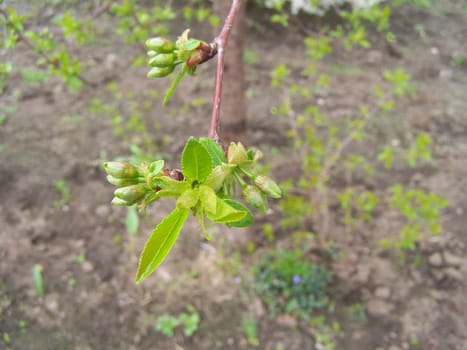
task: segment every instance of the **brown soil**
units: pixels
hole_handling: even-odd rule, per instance
[[[0,128],[0,143],[5,147],[0,154],[0,348],[24,350],[87,349],[324,349],[315,339],[327,330],[303,327],[287,316],[270,319],[260,301],[235,282],[237,275],[248,279],[250,266],[270,246],[261,231],[261,223],[270,222],[277,227],[278,207],[273,206],[273,213],[248,230],[220,230],[212,242],[205,243],[195,220],[189,221],[173,251],[154,275],[138,286],[133,282],[139,253],[151,228],[169,209],[170,203],[161,203],[149,209],[136,236],[127,235],[124,224],[125,209],[110,206],[113,188],[106,181],[101,167],[102,161],[128,152],[132,139],[123,140],[114,134],[109,117],[92,111],[87,107],[96,96],[109,103],[113,98],[105,87],[105,81],[115,80],[122,91],[131,91],[140,102],[148,88],[163,91],[167,81],[147,81],[144,69],[129,69],[125,49],[110,43],[79,54],[96,62],[88,78],[101,83],[98,88],[87,88],[77,94],[69,94],[54,80],[36,85],[25,85],[16,72],[0,100],[2,105],[17,105]],[[323,71],[333,71],[332,91],[326,98],[325,111],[329,117],[339,117],[367,102],[372,86],[382,82],[382,70],[404,67],[420,86],[415,96],[401,99],[392,119],[372,122],[370,139],[380,142],[402,137],[409,130],[429,132],[434,142],[434,163],[417,170],[402,167],[395,172],[379,172],[372,185],[382,189],[397,181],[432,190],[448,199],[450,204],[444,214],[444,235],[425,239],[420,244],[421,262],[419,266],[399,264],[393,255],[376,249],[378,239],[395,223],[391,213],[381,213],[375,221],[351,237],[345,237],[343,228],[336,224],[334,238],[338,246],[345,247],[345,255],[336,262],[335,307],[327,318],[340,324],[342,336],[338,340],[337,350],[406,349],[467,350],[467,259],[467,63],[453,64],[453,57],[467,57],[467,17],[461,1],[452,1],[431,9],[400,9],[392,20],[397,43],[390,48],[375,35],[371,50],[337,50],[322,64]],[[277,102],[278,92],[269,86],[269,72],[277,63],[285,61],[298,68],[303,57],[302,35],[293,25],[288,31],[276,27],[272,33],[256,21],[258,13],[249,13],[246,46],[257,51],[261,60],[247,67],[250,144],[261,147],[266,155],[271,148],[279,148],[278,157],[266,156],[278,178],[283,179],[299,171],[284,130],[284,121],[275,120],[269,108]],[[188,136],[203,136],[208,130],[209,102],[186,109],[193,96],[211,101],[213,64],[199,69],[198,78],[184,81],[166,111],[154,104],[147,116],[152,140],[163,154],[178,154]],[[172,339],[153,329],[156,316],[184,312],[189,304],[201,314],[199,330],[191,337],[186,337],[178,327]],[[242,321],[248,314],[258,318],[260,347],[249,346],[242,328]],[[60,196],[53,186],[57,179],[64,179],[71,190],[71,199],[63,206],[53,206]],[[42,267],[45,291],[44,298],[37,297],[31,271],[36,263]],[[350,319],[348,309],[357,302],[365,304],[368,321]],[[14,60],[25,67],[32,62],[26,48],[19,47]],[[289,238],[285,232],[279,232],[277,245],[288,244]],[[415,23],[421,24],[425,34],[423,38],[412,29]],[[121,109],[130,110],[128,102],[114,101]],[[258,249],[249,254],[248,241],[254,241]]]

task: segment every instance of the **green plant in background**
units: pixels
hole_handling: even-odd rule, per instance
[[[1,44],[4,49],[10,49],[15,47],[18,41],[22,42],[34,52],[38,58],[36,62],[37,66],[46,69],[48,73],[62,78],[72,92],[80,89],[86,80],[82,75],[83,67],[79,59],[70,53],[70,47],[66,42],[74,42],[79,45],[83,45],[94,38],[92,26],[90,21],[81,21],[73,17],[71,13],[67,11],[56,18],[55,23],[60,31],[59,36],[47,28],[43,28],[41,31],[35,30],[26,30],[25,25],[28,16],[21,15],[11,6],[6,6],[0,9],[0,19],[5,29],[1,38]],[[13,63],[8,61],[0,67],[0,80],[1,85],[5,85],[9,74],[13,68]]]
[[[353,228],[358,222],[365,221],[370,221],[372,218],[372,213],[380,201],[379,197],[374,193],[370,191],[358,191],[353,187],[349,187],[336,195],[338,199],[343,212],[342,222],[347,225],[349,225]]]
[[[336,37],[335,32],[323,30],[319,35],[305,38],[305,46],[308,59],[302,73],[307,79],[306,83],[288,82],[291,70],[282,62],[271,72],[271,86],[281,88],[282,102],[271,109],[273,114],[284,116],[290,126],[289,136],[295,151],[301,161],[301,172],[299,178],[287,180],[282,187],[286,193],[284,199],[280,202],[284,215],[281,221],[281,227],[292,232],[313,233],[317,235],[319,245],[323,250],[333,240],[330,235],[331,207],[339,203],[338,220],[346,226],[348,235],[352,233],[358,226],[374,219],[374,213],[392,206],[391,202],[386,200],[389,196],[381,191],[372,190],[354,182],[356,176],[370,178],[375,175],[375,159],[383,164],[386,169],[392,169],[396,161],[399,165],[403,160],[411,167],[431,161],[431,138],[425,131],[415,135],[409,135],[402,146],[399,142],[381,147],[379,152],[354,153],[351,149],[353,144],[363,144],[368,140],[367,126],[378,117],[389,116],[398,100],[417,91],[417,84],[412,81],[410,75],[402,68],[383,71],[384,87],[378,85],[374,89],[374,98],[370,106],[363,105],[355,112],[344,119],[327,118],[322,109],[320,96],[332,89],[331,77],[323,73],[319,74],[317,66],[320,60],[332,53],[333,47]],[[433,213],[432,218],[420,217],[416,224],[401,225],[399,244],[384,244],[400,251],[408,248],[423,236],[414,233],[414,229],[423,221],[427,224],[441,228],[439,210],[437,216]],[[381,29],[387,29],[390,11],[384,10],[385,15]],[[432,203],[446,205],[445,200],[439,197],[432,199]],[[344,183],[343,187],[336,188],[330,184],[335,181]],[[404,196],[403,200],[407,206],[411,199]],[[315,100],[315,103],[304,105],[304,101]],[[359,23],[357,19],[351,19]]]
[[[32,269],[32,275],[34,283],[36,293],[38,297],[43,297],[44,295],[44,286],[42,273],[43,267],[39,264],[35,264]]]
[[[200,321],[200,316],[196,309],[190,305],[188,307],[188,312],[184,313],[180,313],[178,316],[174,316],[166,314],[160,316],[156,319],[155,328],[157,330],[169,337],[172,337],[174,334],[175,327],[182,326],[183,334],[187,337],[191,337],[198,330]]]
[[[384,70],[384,78],[392,84],[392,88],[394,95],[399,96],[416,92],[417,88],[417,84],[413,82],[411,76],[402,68],[398,68],[392,71],[388,70]]]
[[[128,159],[138,162],[151,159],[158,153],[158,146],[166,142],[166,138],[161,138],[160,143],[156,145],[153,139],[153,134],[158,131],[159,126],[156,123],[150,124],[145,116],[154,106],[154,98],[158,96],[157,91],[150,90],[142,92],[144,99],[142,103],[136,97],[135,93],[131,91],[124,92],[116,83],[112,82],[107,85],[112,102],[107,103],[101,98],[96,97],[92,99],[89,108],[94,114],[107,116],[112,127],[113,134],[117,137],[129,147],[132,154]]]
[[[323,315],[318,315],[320,316],[313,317],[310,322],[312,328],[313,328],[316,340],[316,347],[328,350],[334,350],[336,347],[338,338],[343,338],[344,334],[341,329],[340,324],[336,321],[329,323]]]
[[[259,345],[258,332],[258,324],[257,320],[253,317],[246,317],[242,322],[242,327],[246,337],[248,343],[254,346],[258,346]]]
[[[178,321],[176,317],[169,315],[161,315],[163,316],[158,317],[155,324],[155,329],[159,331],[165,335],[169,337],[172,337],[174,333],[174,329],[178,326]]]
[[[306,261],[299,252],[293,251],[277,251],[263,256],[258,263],[254,265],[253,270],[254,275],[253,288],[266,304],[271,315],[275,315],[281,313],[290,313],[297,316],[302,319],[309,320],[315,311],[320,309],[327,305],[329,300],[327,291],[328,285],[331,279],[331,274],[324,266]]]
[[[69,187],[67,183],[64,179],[59,179],[55,181],[54,186],[56,191],[60,194],[61,198],[57,200],[54,201],[54,207],[58,209],[58,208],[62,208],[68,203],[71,198],[71,192]]]
[[[398,210],[403,217],[405,222],[402,227],[398,240],[385,239],[380,243],[385,247],[393,247],[402,253],[407,250],[412,251],[416,249],[416,244],[423,234],[440,234],[442,230],[440,219],[442,209],[446,207],[448,203],[446,199],[439,196],[432,192],[427,192],[421,189],[413,189],[415,188],[405,189],[400,183],[389,187],[390,196],[389,201],[389,207]]]
[[[366,323],[368,320],[366,309],[364,304],[358,302],[351,305],[350,306],[348,310],[348,316],[350,320],[355,321],[362,322]]]

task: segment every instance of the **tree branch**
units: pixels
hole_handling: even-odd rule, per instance
[[[224,50],[235,19],[241,6],[241,0],[232,0],[231,8],[219,35],[214,40],[210,45],[211,45],[218,54],[218,59],[216,69],[215,87],[214,91],[213,104],[209,133],[209,137],[219,142],[218,130],[219,132],[220,112],[222,93],[222,87],[224,67],[224,56],[225,58]]]

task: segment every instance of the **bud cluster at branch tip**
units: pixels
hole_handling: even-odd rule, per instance
[[[197,39],[188,38],[190,30],[186,29],[175,43],[166,38],[160,37],[149,38],[146,42],[147,52],[149,59],[148,64],[152,67],[147,76],[150,78],[157,78],[164,77],[172,73],[177,65],[184,63],[189,73],[193,74],[198,65],[205,62],[215,56],[217,52],[216,46]]]

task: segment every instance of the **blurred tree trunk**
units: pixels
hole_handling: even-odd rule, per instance
[[[245,24],[245,1],[242,1],[242,5],[233,26],[227,45],[225,52],[225,63],[221,109],[221,113],[220,138],[226,143],[235,140],[243,140],[245,135],[247,115],[245,93],[246,87],[243,58],[244,48],[243,49]],[[231,1],[225,0],[214,0],[213,5],[214,12],[220,17],[221,21],[220,25],[221,27],[227,15],[231,5]],[[221,30],[218,27],[216,34]]]

